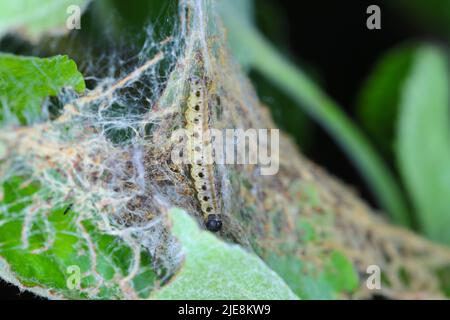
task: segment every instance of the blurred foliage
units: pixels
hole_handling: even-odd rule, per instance
[[[449,90],[450,86],[449,73],[449,67],[446,53],[434,47],[423,47],[415,52],[413,67],[404,86],[401,99],[397,131],[396,152],[399,168],[413,204],[416,210],[422,230],[433,239],[450,245],[450,201],[449,197],[450,185],[450,109]]]
[[[380,58],[357,95],[357,111],[362,127],[366,130],[377,147],[378,151],[370,150],[369,142],[362,140],[357,130],[337,112],[338,106],[327,105],[326,99],[321,98],[314,101],[313,94],[314,90],[305,78],[300,82],[300,77],[308,77],[307,73],[294,75],[295,67],[284,67],[280,60],[254,31],[244,34],[243,30],[251,30],[252,19],[243,20],[241,16],[239,20],[233,19],[229,26],[231,31],[230,42],[232,48],[249,48],[246,58],[238,57],[246,63],[247,67],[258,71],[276,86],[257,91],[271,90],[276,103],[272,111],[277,122],[282,127],[292,129],[285,125],[291,123],[303,124],[303,118],[284,106],[284,98],[277,91],[291,92],[290,97],[296,101],[297,105],[309,113],[332,133],[332,135],[350,155],[366,177],[368,184],[377,191],[378,198],[396,221],[411,225],[413,220],[418,220],[422,231],[436,241],[449,243],[446,230],[450,228],[449,200],[442,194],[450,190],[447,174],[449,160],[447,154],[449,139],[447,122],[449,105],[444,95],[449,89],[444,80],[429,87],[416,85],[409,95],[415,99],[418,107],[419,96],[424,102],[423,106],[428,105],[427,110],[417,111],[415,119],[411,111],[414,107],[405,108],[405,87],[415,71],[417,79],[428,79],[428,84],[443,78],[442,74],[427,74],[423,68],[421,72],[413,69],[420,41],[407,42],[395,47]],[[434,0],[429,2],[421,1],[399,1],[392,5],[402,14],[418,18],[410,22],[417,28],[430,31],[439,36],[446,36],[450,30],[450,1]],[[284,51],[282,27],[279,23],[270,23],[271,17],[283,15],[276,10],[266,10],[272,6],[265,2],[257,7],[263,11],[263,17],[258,20],[266,34],[276,34],[274,42]],[[393,187],[393,183],[400,185],[407,190],[410,204],[416,210],[407,215],[396,213],[399,204],[404,201],[397,196],[389,200],[393,190],[399,195],[401,188]],[[390,177],[380,158],[376,159],[378,153],[383,154],[389,165],[394,164],[398,158],[399,169]],[[409,131],[399,139],[395,145],[396,132]],[[448,60],[448,52],[444,50],[441,54],[441,60]],[[258,88],[261,80],[254,76]],[[442,63],[440,72],[445,72],[446,68]],[[329,108],[330,114],[321,113]],[[307,101],[315,106],[307,106]],[[381,172],[384,178],[378,179]],[[404,149],[399,152],[400,144]],[[405,151],[409,147],[409,152]]]
[[[15,1],[2,1],[0,4],[0,37],[6,33],[12,31],[18,32],[34,41],[38,40],[43,34],[50,33],[62,33],[66,32],[66,21],[68,14],[66,9],[71,5],[76,5],[83,8],[88,4],[90,0],[61,0],[57,1],[51,0],[19,0]]]
[[[251,60],[245,61],[248,56],[248,50],[244,47],[236,47],[233,51],[234,55],[248,70],[249,76],[253,83],[262,102],[269,107],[273,116],[275,122],[281,129],[290,134],[301,148],[302,152],[307,154],[313,143],[313,132],[314,128],[313,123],[308,117],[302,109],[297,107],[297,103],[266,78],[257,72],[251,69]],[[289,31],[285,22],[287,18],[281,7],[276,2],[260,1],[248,12],[249,18],[246,18],[259,26],[260,31],[269,38],[277,47],[281,51],[296,61],[300,58],[293,56],[289,49]],[[302,61],[302,64],[309,74],[315,78],[320,76],[313,67]],[[236,56],[236,50],[242,50],[242,53]],[[243,3],[248,2],[247,7],[252,1],[242,1]]]
[[[393,139],[396,126],[398,107],[402,92],[402,86],[410,71],[412,63],[414,51],[413,45],[402,45],[389,51],[379,59],[370,75],[359,93],[357,105],[357,112],[362,124],[368,132],[372,138],[387,156],[393,156]]]
[[[55,203],[57,195],[46,192],[44,187],[26,177],[12,176],[1,185],[0,212],[0,256],[2,260],[0,275],[8,279],[12,278],[23,288],[48,290],[45,295],[51,297],[102,299],[127,298],[127,293],[121,283],[135,262],[132,248],[119,237],[105,234],[91,219],[85,219],[82,215],[69,211],[67,215],[67,205],[51,209],[38,205],[37,200],[43,205],[50,201]],[[137,273],[131,280],[132,289],[142,298],[147,298],[152,293],[154,298],[189,299],[293,299],[297,298],[279,276],[269,268],[256,256],[239,247],[226,244],[207,231],[201,231],[194,220],[179,210],[173,210],[173,232],[180,240],[186,254],[186,260],[171,282],[158,291],[151,291],[159,280],[153,270],[149,252],[142,250]],[[79,91],[84,90],[84,80],[73,61],[64,56],[43,59],[39,58],[2,55],[0,59],[0,77],[3,90],[0,94],[0,101],[15,101],[12,110],[18,115],[39,113],[44,98],[59,91],[63,86],[70,85]],[[74,267],[80,270],[80,280],[70,285]],[[25,99],[13,100],[14,96]]]
[[[295,295],[277,274],[269,268],[262,260],[252,253],[248,252],[238,245],[231,245],[225,243],[209,232],[200,230],[196,222],[184,211],[177,209],[172,209],[170,215],[173,226],[173,233],[181,242],[185,256],[184,262],[180,271],[172,278],[171,282],[155,293],[154,298],[161,299],[276,299],[298,299]]]
[[[409,199],[414,208],[414,218],[418,221],[420,230],[434,240],[450,244],[449,232],[450,224],[450,201],[446,195],[450,189],[450,130],[449,115],[450,107],[448,94],[450,86],[448,79],[448,55],[445,49],[431,46],[404,44],[389,51],[379,60],[359,95],[358,110],[362,123],[390,160],[396,160],[403,184],[408,192]]]

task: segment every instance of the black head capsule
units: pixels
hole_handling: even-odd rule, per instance
[[[211,214],[207,216],[206,227],[209,231],[213,232],[217,232],[221,230],[222,226],[222,220],[218,214]]]

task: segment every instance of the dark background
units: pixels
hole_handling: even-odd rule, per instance
[[[256,20],[260,29],[278,48],[312,75],[324,90],[344,108],[346,113],[357,122],[354,111],[356,94],[379,56],[389,48],[406,40],[418,38],[440,38],[433,30],[418,23],[415,17],[398,5],[391,4],[402,0],[380,1],[350,0],[343,1],[327,0],[302,1],[272,0],[255,0],[256,10]],[[345,154],[341,151],[332,138],[303,114],[292,101],[274,88],[264,79],[251,72],[251,77],[263,102],[271,107],[275,118],[279,126],[291,134],[308,157],[348,183],[354,186],[373,206],[377,206],[360,177]],[[382,30],[367,30],[366,25],[366,8],[373,3],[381,7]],[[0,299],[33,299],[33,294],[21,293],[13,286],[0,282]],[[127,1],[127,5],[132,8],[139,5],[140,1]]]

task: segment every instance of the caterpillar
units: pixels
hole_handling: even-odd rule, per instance
[[[209,134],[209,113],[205,80],[199,77],[192,77],[190,80],[189,94],[187,102],[187,108],[185,112],[186,128],[188,137],[187,142],[187,149],[191,163],[190,166],[190,175],[193,181],[196,194],[204,219],[206,228],[210,231],[215,232],[220,231],[222,227],[222,220],[219,208],[218,199],[218,194],[215,182],[214,168],[212,159],[213,155],[211,138]]]

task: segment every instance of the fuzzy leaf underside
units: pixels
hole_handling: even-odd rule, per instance
[[[206,299],[274,299],[278,300],[287,299],[298,299],[295,295],[277,274],[266,266],[264,262],[255,255],[246,251],[238,245],[227,244],[220,240],[208,231],[201,231],[195,221],[180,209],[174,209],[169,213],[173,224],[173,233],[181,241],[185,258],[182,268],[169,284],[156,293],[154,297],[158,299]]]

